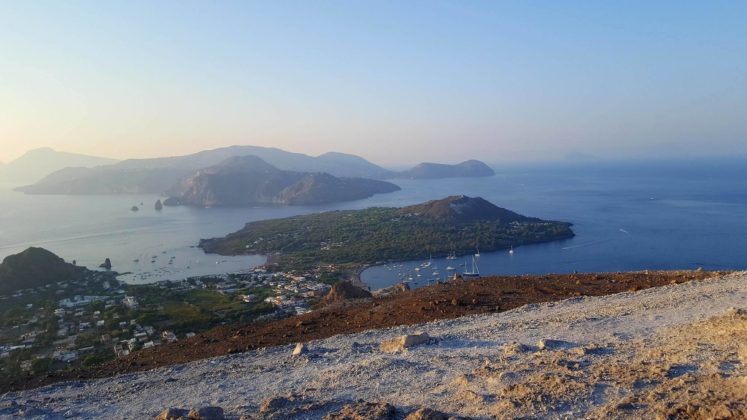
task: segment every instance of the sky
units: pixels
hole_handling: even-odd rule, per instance
[[[270,146],[314,155],[330,151],[354,153],[381,164],[392,165],[425,161],[455,162],[472,157],[491,162],[578,159],[602,159],[747,154],[747,1],[636,1],[614,2],[564,1],[214,1],[34,1],[0,0],[0,161],[8,162],[32,148],[43,147],[115,158],[169,156],[235,144]]]

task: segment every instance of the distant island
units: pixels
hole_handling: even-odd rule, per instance
[[[495,172],[483,162],[476,160],[469,160],[453,165],[434,163],[422,163],[409,170],[398,173],[399,178],[422,179],[434,179],[464,177],[485,177],[494,176]]]
[[[262,205],[270,204],[291,205],[312,205],[355,200],[369,197],[375,194],[392,192],[400,189],[397,185],[382,181],[360,178],[343,178],[324,173],[312,173],[281,170],[256,156],[231,157],[218,165],[198,171],[182,181],[170,191],[171,197],[164,201],[164,205],[221,206]]]
[[[57,151],[50,148],[38,148],[27,152],[19,158],[5,164],[0,164],[0,181],[14,185],[22,185],[39,181],[52,172],[71,167],[85,168],[111,164],[116,162],[116,160],[73,153]]]
[[[6,257],[0,265],[0,295],[18,290],[44,286],[62,281],[78,280],[86,276],[89,272],[86,268],[77,266],[66,262],[55,254],[42,248],[31,247],[20,253]]]
[[[118,162],[110,160],[63,153],[44,149],[33,151],[13,162],[0,167],[0,181],[3,173],[34,172],[32,177],[18,178],[34,184],[18,186],[15,190],[30,194],[80,195],[125,194],[163,194],[199,171],[219,165],[228,159],[253,155],[280,170],[309,173],[322,173],[341,178],[361,178],[381,180],[398,178],[421,179],[432,179],[454,177],[474,177],[493,176],[493,170],[480,161],[470,160],[454,165],[434,163],[422,163],[406,171],[398,172],[386,169],[358,156],[333,152],[312,156],[273,148],[253,146],[232,146],[181,156],[141,159],[130,159]]]
[[[31,194],[93,195],[100,194],[162,194],[185,178],[193,175],[196,171],[218,165],[230,158],[246,156],[255,156],[282,170],[302,172],[325,173],[338,177],[384,179],[393,177],[394,173],[357,156],[340,153],[326,153],[315,157],[269,147],[247,146],[231,146],[196,153],[188,155],[145,159],[131,159],[112,164],[92,168],[80,167],[70,167],[49,173],[42,179],[34,184],[17,188],[16,190]]]
[[[282,269],[306,270],[327,264],[347,265],[348,269],[390,260],[397,261],[446,256],[450,253],[462,255],[475,253],[477,249],[488,252],[524,245],[570,238],[574,236],[570,223],[544,220],[523,216],[509,210],[501,208],[479,197],[453,196],[402,208],[370,208],[364,210],[334,211],[274,220],[251,222],[242,229],[223,238],[205,239],[198,245],[207,252],[226,255],[253,254],[272,255],[272,261]]]

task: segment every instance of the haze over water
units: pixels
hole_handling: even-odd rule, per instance
[[[534,166],[497,168],[496,177],[434,180],[430,181],[396,180],[402,191],[338,205],[303,207],[210,208],[166,207],[159,213],[153,209],[156,196],[33,196],[0,189],[0,258],[19,252],[29,246],[42,246],[65,258],[94,269],[109,256],[116,271],[134,273],[122,278],[133,283],[246,270],[265,262],[261,256],[225,257],[205,254],[195,246],[201,238],[221,236],[239,229],[247,222],[336,209],[359,209],[374,206],[402,206],[459,194],[482,197],[498,205],[528,216],[572,222],[576,237],[568,240],[516,248],[513,256],[506,252],[482,253],[478,264],[483,274],[549,273],[659,269],[746,269],[747,242],[747,171],[739,162],[714,161],[705,163],[588,165],[576,166]],[[362,278],[374,289],[400,281],[398,272],[410,273],[419,261],[399,267],[373,267],[364,272]],[[446,266],[465,263],[461,258],[455,261],[435,261],[443,278]],[[130,206],[144,204],[139,212],[130,212]]]

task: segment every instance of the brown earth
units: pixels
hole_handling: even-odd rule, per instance
[[[247,351],[260,348],[302,342],[372,329],[415,324],[476,314],[507,311],[527,304],[554,301],[579,296],[599,296],[715,277],[725,273],[698,271],[648,271],[646,272],[574,274],[562,275],[488,277],[467,281],[459,280],[385,296],[331,305],[300,316],[239,326],[224,326],[200,334],[195,337],[141,351],[99,366],[49,374],[45,377],[31,378],[11,385],[8,389],[27,389],[64,380],[97,378],[152,369],[217,356]]]

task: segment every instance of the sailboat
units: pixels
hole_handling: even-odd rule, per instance
[[[421,266],[424,268],[430,267],[432,263],[432,256],[429,256],[429,260],[425,263],[424,262]]]
[[[514,253],[513,247],[511,245],[509,252],[510,255],[513,255]]]
[[[479,248],[480,247],[476,248],[476,254],[475,252],[474,256],[479,258],[481,254],[480,253]]]
[[[479,278],[480,276],[479,269],[477,265],[476,257],[474,255],[472,258],[472,266],[470,271],[465,271],[462,275],[463,278]]]
[[[455,251],[452,248],[452,250],[446,258],[448,260],[453,260],[457,259]]]

